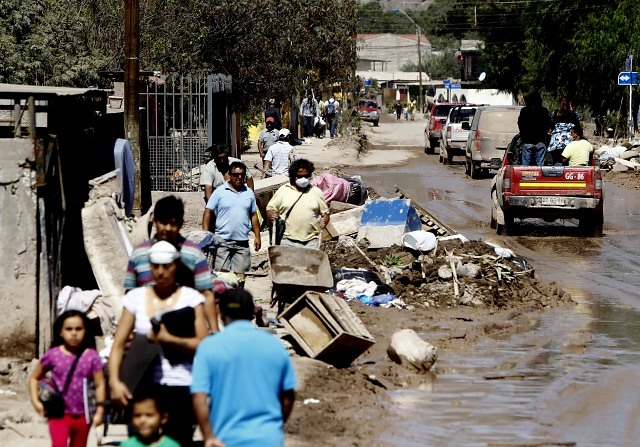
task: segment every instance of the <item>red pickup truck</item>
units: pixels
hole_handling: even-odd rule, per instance
[[[584,166],[572,167],[552,164],[550,159],[546,166],[521,166],[520,135],[516,135],[507,148],[500,168],[492,181],[491,190],[492,203],[491,228],[496,229],[498,234],[509,233],[509,229],[514,225],[514,218],[540,218],[550,222],[557,219],[574,218],[578,219],[580,229],[587,235],[597,237],[602,236],[603,222],[603,203],[604,197],[602,176],[599,168],[595,166]]]

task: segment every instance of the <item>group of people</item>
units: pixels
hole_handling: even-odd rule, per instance
[[[258,205],[248,169],[241,160],[232,161],[227,152],[223,152],[206,165],[205,171],[209,170],[215,173],[207,178],[224,178],[224,182],[217,186],[206,184],[204,186],[206,204],[202,220],[202,230],[214,232],[215,250],[213,266],[214,271],[231,271],[241,275],[251,269],[251,256],[249,236],[253,233],[253,244],[256,251],[260,250],[262,243],[260,234],[261,226],[258,215]],[[310,183],[315,166],[306,159],[295,159],[291,162],[291,147],[287,141],[288,129],[281,129],[282,136],[277,143],[270,146],[265,157],[264,166],[279,174],[288,174],[289,182],[281,186],[267,204],[263,218],[272,221],[285,214],[287,223],[282,244],[315,247],[329,218],[329,210],[320,189]]]
[[[168,196],[155,203],[153,217],[154,237],[134,248],[129,260],[125,277],[126,294],[122,298],[122,311],[114,337],[106,371],[96,350],[93,325],[83,312],[72,310],[65,311],[55,320],[53,344],[30,375],[29,388],[32,403],[37,412],[47,417],[53,447],[86,446],[90,426],[98,426],[103,422],[108,393],[111,408],[118,405],[127,409],[132,438],[120,444],[127,447],[152,445],[161,447],[190,446],[197,422],[208,446],[284,445],[283,426],[292,409],[295,397],[296,378],[290,357],[278,339],[252,325],[255,307],[251,294],[241,288],[232,288],[215,279],[200,248],[179,234],[185,217],[183,202],[175,196]],[[260,247],[259,227],[255,219],[255,198],[247,180],[244,163],[213,158],[216,169],[210,178],[224,177],[224,183],[211,191],[206,188],[208,214],[215,218],[215,232],[225,241],[216,255],[216,263],[233,270],[247,268],[243,239],[250,230],[255,232],[255,249]],[[320,217],[328,222],[328,208],[310,182],[313,166],[308,160],[297,160],[290,170],[291,182],[276,193],[268,208],[271,217],[289,213],[285,236],[289,243],[303,246],[319,235]],[[39,383],[49,374],[64,400],[64,415],[47,414],[39,394]],[[96,408],[88,418],[83,391],[88,382],[95,388]],[[290,212],[294,201],[296,212]]]
[[[53,343],[29,378],[29,391],[35,411],[47,417],[53,447],[86,447],[90,427],[100,425],[105,417],[106,403],[124,408],[124,419],[130,421],[130,439],[120,445],[128,447],[153,445],[159,447],[191,446],[196,423],[200,426],[207,447],[265,445],[284,445],[283,426],[293,407],[296,378],[288,353],[275,337],[257,329],[251,322],[257,312],[251,294],[241,286],[234,287],[218,278],[214,272],[233,272],[241,275],[251,268],[250,233],[255,251],[262,247],[258,206],[251,172],[241,160],[230,156],[227,146],[215,145],[204,151],[209,159],[202,170],[200,181],[206,203],[202,219],[202,229],[213,233],[212,253],[208,257],[199,246],[179,234],[184,222],[184,205],[178,197],[167,196],[157,201],[153,210],[154,236],[133,248],[125,273],[122,309],[106,369],[96,350],[94,327],[83,311],[68,310],[59,315],[53,326]],[[284,228],[280,244],[296,247],[317,248],[330,214],[321,190],[311,183],[315,165],[306,159],[298,159],[290,143],[290,131],[281,127],[280,115],[272,99],[265,115],[266,126],[259,143],[265,170],[289,176],[289,181],[278,189],[266,206],[262,218],[268,222],[281,221]],[[64,414],[47,414],[40,391],[44,379],[50,380],[64,400]],[[86,384],[91,384],[95,394],[95,408],[88,409],[86,402]],[[321,113],[316,100],[310,95],[307,100],[316,113]],[[322,104],[326,119],[331,120],[330,106]],[[338,102],[332,98],[326,103],[338,108]]]
[[[303,123],[303,135],[305,138],[314,136],[318,138],[324,138],[327,129],[329,129],[330,139],[337,136],[337,127],[341,110],[339,101],[332,95],[325,101],[321,97],[317,100],[310,89],[300,105],[300,113]]]
[[[417,108],[417,102],[415,98],[410,98],[410,100],[403,105],[399,100],[394,103],[393,108],[396,115],[397,120],[401,120],[401,116],[406,121],[410,120],[413,121],[415,120],[415,115]]]
[[[520,113],[518,120],[521,141],[522,165],[527,166],[533,164],[543,166],[548,153],[552,160],[553,164],[561,163],[570,166],[586,166],[592,162],[593,146],[586,139],[577,114],[567,98],[562,98],[557,109],[552,114],[543,106],[541,95],[537,92],[533,92],[525,97],[525,104]]]

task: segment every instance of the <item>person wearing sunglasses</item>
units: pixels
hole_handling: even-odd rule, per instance
[[[213,267],[215,271],[229,271],[242,274],[251,268],[251,257],[249,245],[249,234],[252,230],[255,236],[254,247],[257,252],[261,248],[260,226],[257,214],[257,207],[254,192],[245,185],[245,178],[247,169],[245,164],[241,162],[232,162],[229,167],[229,180],[217,188],[212,194],[207,203],[203,216],[202,229],[209,230],[212,220],[214,220],[215,234],[224,241],[217,248]]]

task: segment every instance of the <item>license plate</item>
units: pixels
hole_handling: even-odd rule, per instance
[[[565,204],[565,198],[563,197],[542,197],[541,199],[541,203],[542,205],[553,206],[564,206]]]

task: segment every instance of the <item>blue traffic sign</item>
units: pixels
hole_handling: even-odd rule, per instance
[[[445,85],[445,88],[450,89],[461,89],[461,84],[449,84]]]
[[[638,72],[620,72],[617,79],[618,83],[618,85],[636,85],[637,83]]]

